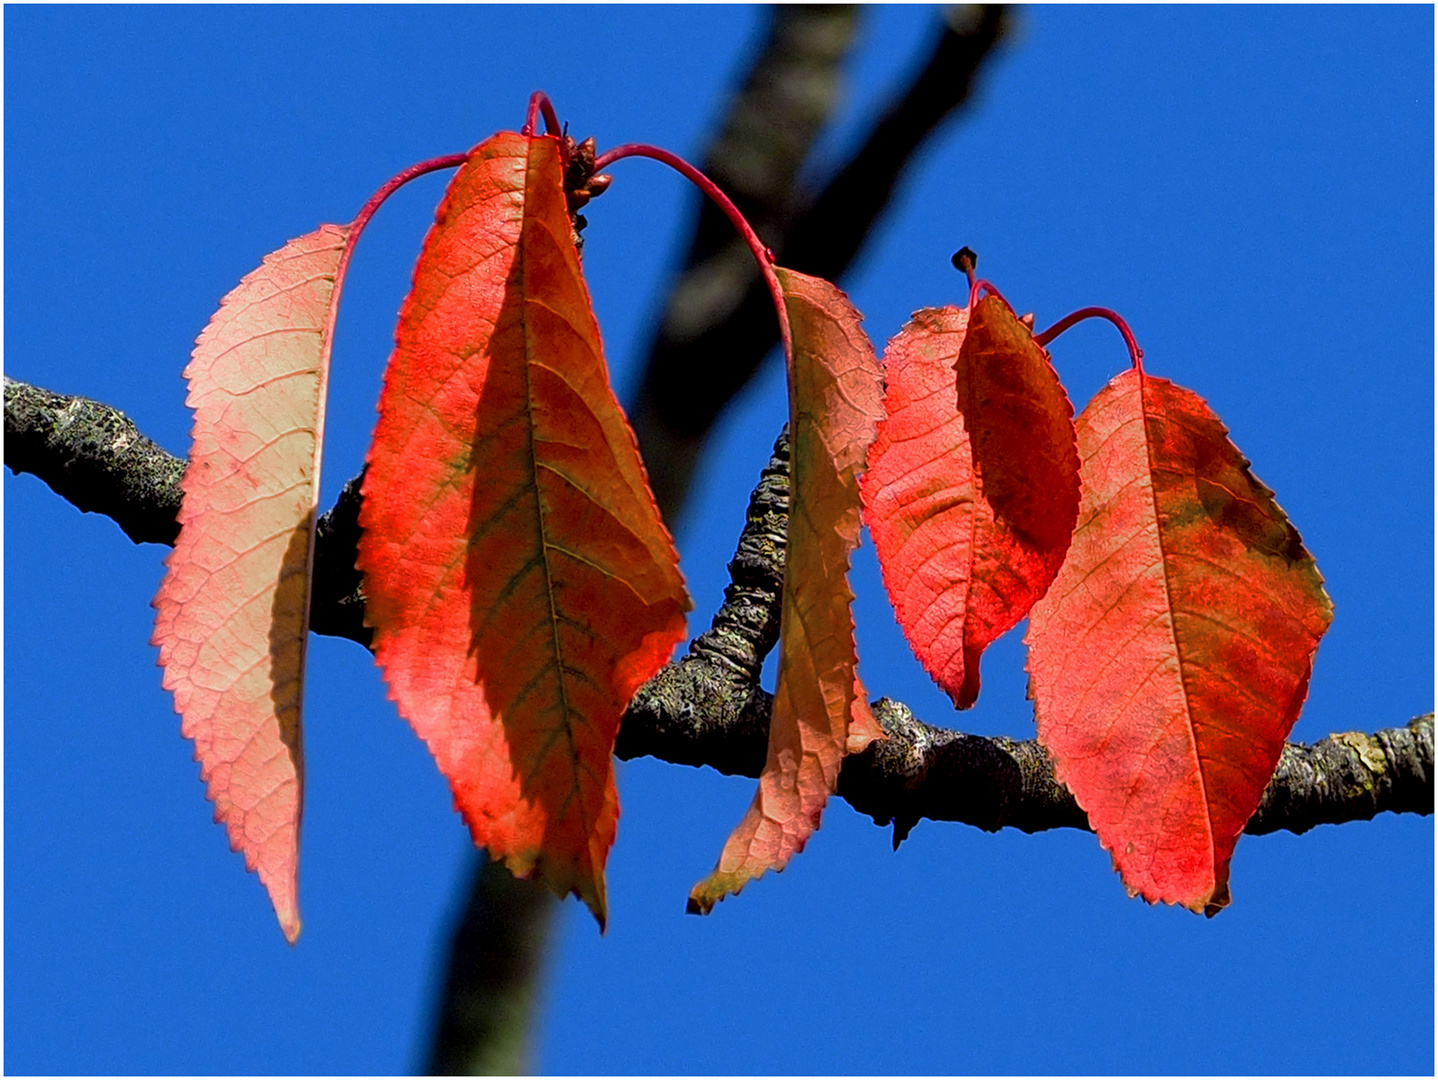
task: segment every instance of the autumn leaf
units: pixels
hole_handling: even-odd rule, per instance
[[[181,530],[153,605],[158,611],[152,643],[159,646],[164,686],[173,692],[184,735],[192,740],[217,821],[225,823],[231,845],[261,877],[287,939],[293,944],[300,930],[295,883],[303,784],[301,710],[324,403],[341,260],[351,228],[326,225],[271,254],[228,295],[200,337],[185,373],[189,381],[188,404],[195,410],[190,458],[182,482]]]
[[[889,344],[885,356],[885,410],[861,485],[866,518],[896,617],[919,661],[959,709],[971,707],[978,696],[980,654],[992,642],[1019,622],[1052,582],[1064,558],[1078,511],[1079,485],[1072,408],[1045,353],[1001,298],[991,294],[978,301],[973,312],[951,306],[920,310]]]
[[[635,689],[665,662],[684,633],[687,599],[671,539],[662,525],[630,430],[609,386],[598,331],[572,242],[557,139],[502,132],[475,148],[445,195],[416,267],[413,289],[403,306],[364,482],[359,555],[375,652],[397,706],[430,748],[476,841],[520,877],[537,876],[560,895],[573,891],[605,922],[604,864],[615,834],[618,808],[611,755],[621,716]]]
[[[1320,576],[1300,537],[1201,398],[1166,381],[1128,370],[1099,393],[1077,420],[1084,492],[1081,514],[1067,560],[1046,597],[1032,611],[1028,633],[1030,693],[1035,702],[1039,738],[1053,756],[1057,777],[1073,792],[1132,894],[1214,914],[1229,902],[1229,863],[1240,832],[1256,809],[1306,696],[1314,653],[1333,613]]]
[[[790,506],[781,619],[780,656],[766,762],[752,806],[727,841],[715,871],[691,890],[689,912],[708,913],[716,902],[769,869],[781,870],[818,827],[827,798],[836,789],[841,759],[885,735],[871,714],[858,674],[847,572],[851,553],[859,541],[859,476],[881,412],[881,372],[872,348],[860,325],[860,317],[839,290],[824,280],[775,267],[782,286],[793,339],[790,394],[791,481]]]

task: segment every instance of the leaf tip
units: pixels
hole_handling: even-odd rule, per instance
[[[596,920],[601,936],[605,935],[607,931],[607,900],[604,890],[604,883],[601,877],[598,883],[598,891],[592,895],[580,893],[582,899]]]
[[[261,882],[269,897],[279,926],[289,945],[295,946],[303,924],[298,911],[295,863],[291,862],[287,868],[262,865],[249,866],[249,854],[246,854],[247,869],[257,871]]]
[[[1202,913],[1206,918],[1211,919],[1228,906],[1231,900],[1231,895],[1226,878],[1217,884],[1210,898],[1202,907]]]
[[[867,702],[864,688],[856,676],[854,680],[854,697],[846,732],[845,756],[862,753],[872,742],[888,740],[889,736],[875,716]]]
[[[979,657],[981,650],[966,650],[966,662],[962,682],[953,698],[956,709],[967,710],[975,704],[980,691]]]
[[[763,874],[765,868],[759,867],[757,874],[751,869],[742,866],[736,870],[727,872],[718,867],[707,877],[693,887],[686,904],[686,914],[707,915],[711,913],[716,904],[730,895],[737,895],[748,881]]]

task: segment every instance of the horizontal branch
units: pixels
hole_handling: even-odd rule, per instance
[[[638,691],[625,717],[615,751],[622,760],[649,755],[675,764],[706,765],[725,773],[758,777],[765,759],[771,696],[758,685],[764,659],[777,641],[788,504],[788,442],[782,434],[753,492],[734,559],[729,564],[731,582],[710,629],[692,641],[685,657],[668,665]],[[891,737],[844,761],[837,792],[859,811],[893,827],[896,846],[921,818],[960,822],[991,831],[1008,827],[1030,832],[1063,827],[1087,829],[1086,819],[1067,790],[1055,781],[1048,755],[1036,741],[971,735],[925,724],[901,703],[883,697],[874,704],[876,717]],[[101,403],[61,395],[5,379],[5,457],[12,471],[33,473],[79,509],[111,516],[135,542],[174,543],[182,463],[141,435],[122,413]],[[1319,824],[1371,819],[1380,812],[1433,814],[1433,716],[1430,712],[1399,728],[1335,734],[1312,745],[1289,743],[1247,833],[1305,832]],[[369,644],[354,558],[358,536],[359,478],[354,478],[319,524],[312,629]]]
[[[4,459],[14,473],[33,473],[46,482],[56,493],[82,511],[109,516],[136,543],[174,544],[179,531],[177,516],[181,503],[180,481],[185,465],[139,432],[134,423],[120,411],[85,398],[65,396],[4,377],[5,430]]]

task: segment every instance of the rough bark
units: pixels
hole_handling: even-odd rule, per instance
[[[4,459],[13,472],[38,474],[56,493],[84,512],[103,514],[113,519],[133,542],[173,544],[179,532],[180,487],[185,464],[142,435],[124,413],[85,398],[64,396],[8,378],[4,379],[5,411]]]
[[[668,665],[638,691],[625,717],[615,752],[620,758],[651,756],[677,764],[710,766],[724,773],[758,776],[764,761],[771,697],[759,684],[760,667],[777,640],[788,503],[788,443],[782,433],[754,491],[735,555],[729,565],[731,582],[710,629],[692,642],[685,657]],[[1046,753],[1035,741],[971,735],[925,724],[900,702],[880,698],[874,712],[891,737],[844,762],[838,794],[880,824],[893,824],[896,845],[920,819],[960,822],[991,831],[1008,827],[1030,832],[1062,827],[1087,828],[1087,822],[1066,790],[1056,783]],[[103,513],[121,507],[127,534],[150,542],[173,543],[180,463],[140,435],[122,413],[99,403],[55,394],[6,379],[6,462],[14,472],[33,472],[74,505]],[[1305,831],[1318,824],[1370,819],[1380,812],[1433,813],[1433,715],[1428,713],[1399,728],[1335,734],[1313,745],[1289,744],[1247,832]],[[353,570],[359,497],[357,477],[320,523],[313,616],[314,631],[368,643],[358,576]]]

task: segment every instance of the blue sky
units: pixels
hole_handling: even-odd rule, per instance
[[[880,344],[918,307],[964,298],[948,255],[968,243],[1003,294],[1044,326],[1075,307],[1103,303],[1127,317],[1150,369],[1205,396],[1305,537],[1337,607],[1294,738],[1397,725],[1433,706],[1433,10],[1426,7],[1062,8],[1022,9],[967,118],[929,146],[845,287]],[[610,932],[569,901],[549,960],[539,1030],[539,1068],[558,1073],[1430,1072],[1433,1067],[1433,819],[1410,816],[1241,840],[1233,864],[1233,905],[1212,921],[1128,899],[1093,836],[1070,830],[1025,837],[924,821],[896,854],[885,831],[836,801],[804,854],[700,920],[683,903],[749,802],[753,782],[643,759],[620,766],[620,837],[609,862]],[[314,639],[308,681],[301,943],[286,947],[261,889],[215,827],[147,641],[164,550],[132,546],[109,520],[80,514],[35,480],[5,474],[5,1071],[10,1072],[404,1073],[422,1063],[438,966],[474,852],[424,748],[395,714],[367,653],[350,642]],[[545,88],[573,129],[606,145],[645,140],[697,158],[761,23],[747,7],[11,8],[5,10],[5,372],[121,407],[173,453],[188,446],[182,367],[221,295],[285,239],[349,217],[396,170],[520,125],[530,91]],[[416,181],[387,204],[359,245],[337,328],[323,503],[361,463],[398,306],[445,176]],[[658,165],[626,161],[589,215],[585,268],[621,397],[627,392],[695,197]],[[701,631],[718,603],[747,496],[785,413],[781,370],[773,363],[724,422],[678,543]],[[981,703],[957,717],[911,656],[893,621],[867,541],[854,570],[861,672],[871,693],[905,700],[926,720],[984,734],[1032,735],[1017,632],[986,656]],[[855,56],[843,112],[820,154],[840,156],[932,32],[930,8],[872,12]],[[1051,348],[1076,407],[1127,364],[1116,333],[1086,322]]]

